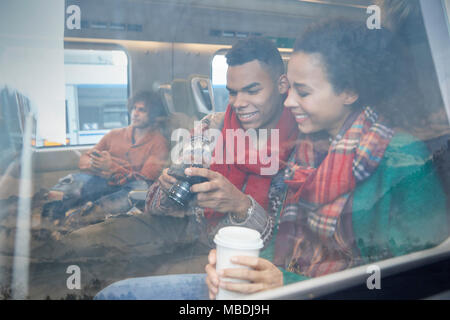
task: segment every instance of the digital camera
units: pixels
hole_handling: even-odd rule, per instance
[[[190,189],[192,185],[208,181],[206,178],[197,176],[187,176],[184,172],[186,168],[193,167],[202,168],[202,165],[194,164],[190,165],[184,164],[174,164],[168,169],[168,174],[176,178],[178,180],[171,187],[168,191],[168,197],[180,206],[185,207],[193,195]]]

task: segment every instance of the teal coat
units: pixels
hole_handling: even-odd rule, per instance
[[[354,193],[352,221],[355,241],[360,253],[361,264],[370,263],[392,257],[430,248],[439,244],[448,237],[446,210],[446,198],[432,162],[432,158],[424,143],[405,133],[396,133],[385,151],[384,157],[379,166],[370,178],[356,188]],[[284,284],[290,283],[307,279],[305,276],[294,274],[282,269],[284,276]],[[272,241],[267,248],[261,252],[261,257],[271,260],[273,256],[275,234]]]

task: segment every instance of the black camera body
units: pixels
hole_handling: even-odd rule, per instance
[[[204,166],[193,164],[194,165],[180,164],[174,164],[168,169],[168,174],[176,178],[178,180],[171,187],[168,191],[168,197],[181,207],[185,207],[193,195],[190,189],[192,185],[208,181],[206,178],[197,176],[187,176],[184,172],[186,168],[193,167],[201,168]]]

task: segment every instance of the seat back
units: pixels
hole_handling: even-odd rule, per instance
[[[167,115],[169,115],[174,112],[175,112],[174,107],[172,93],[172,89],[171,84],[164,84],[159,86],[159,94],[164,105]]]
[[[194,117],[198,119],[199,115],[196,109],[194,100],[191,92],[190,85],[189,81],[185,79],[174,79],[172,82],[172,96],[173,100],[174,112],[182,113],[190,117]]]
[[[216,112],[214,104],[214,99],[211,81],[208,76],[194,74],[189,77],[190,87],[191,94],[194,101],[194,105],[198,114],[202,117],[210,113]]]

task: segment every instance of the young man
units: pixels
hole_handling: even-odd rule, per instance
[[[81,156],[79,162],[80,173],[72,174],[60,180],[58,184],[51,189],[48,195],[49,199],[61,200],[54,211],[55,218],[64,219],[65,212],[78,204],[86,203],[81,212],[86,223],[102,220],[102,217],[95,217],[91,214],[85,215],[96,205],[102,207],[104,214],[115,214],[131,208],[128,199],[128,192],[135,189],[144,190],[158,177],[167,162],[168,152],[168,142],[158,130],[157,120],[166,114],[158,94],[142,91],[136,94],[129,100],[128,107],[131,123],[128,127],[112,130],[103,137],[98,144]],[[75,214],[67,220],[71,223],[78,224],[81,214]]]
[[[110,185],[122,185],[127,182],[137,180],[154,181],[160,173],[167,160],[168,152],[167,141],[158,131],[156,127],[156,120],[164,115],[164,110],[161,102],[157,94],[141,91],[131,98],[128,107],[131,118],[131,125],[125,128],[113,130],[104,136],[100,142],[93,148],[81,156],[79,164],[79,168],[83,171],[106,179]]]

